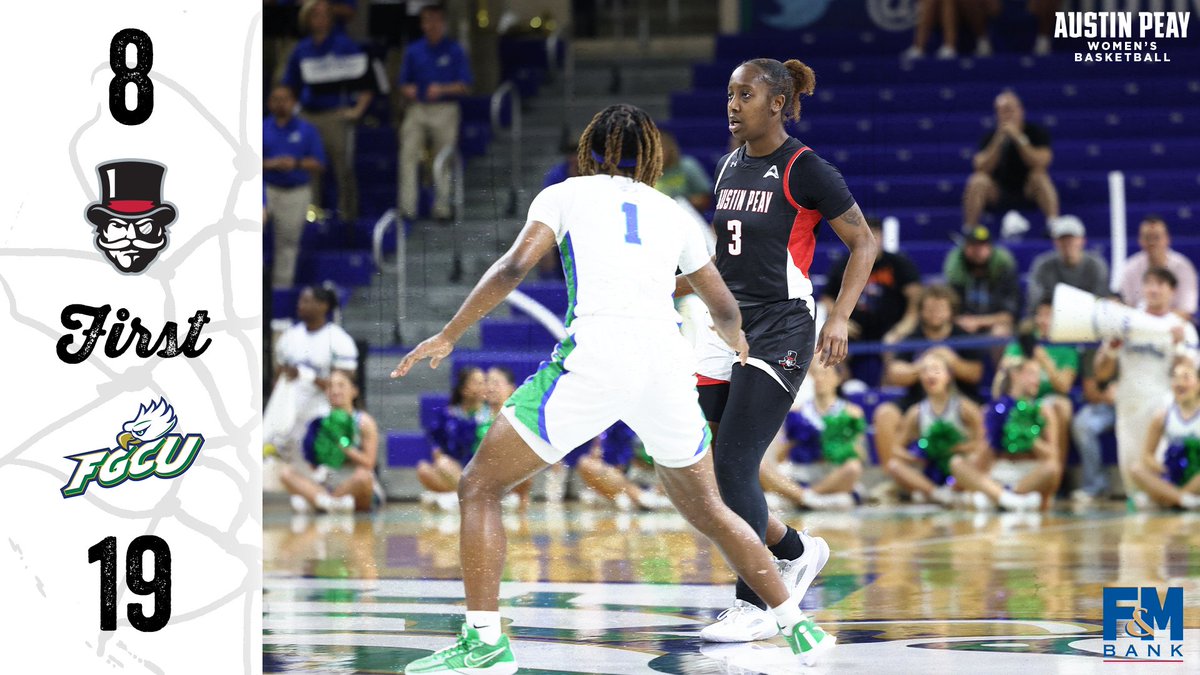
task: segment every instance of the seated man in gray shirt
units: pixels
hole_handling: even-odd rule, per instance
[[[1103,259],[1093,252],[1085,251],[1086,235],[1082,221],[1075,216],[1067,215],[1052,220],[1050,227],[1055,249],[1039,255],[1032,264],[1028,280],[1028,301],[1026,306],[1029,311],[1035,308],[1038,300],[1051,294],[1058,283],[1063,283],[1102,297],[1110,296],[1109,268]]]

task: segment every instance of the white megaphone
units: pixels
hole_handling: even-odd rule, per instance
[[[1058,283],[1054,290],[1052,306],[1053,313],[1049,335],[1051,342],[1093,342],[1115,338],[1135,343],[1170,341],[1170,332],[1175,323],[1166,317],[1154,316],[1111,300],[1098,298],[1094,295],[1063,283]]]

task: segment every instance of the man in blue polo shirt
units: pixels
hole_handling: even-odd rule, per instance
[[[289,59],[282,81],[298,93],[303,114],[319,131],[337,187],[338,196],[337,207],[342,220],[351,221],[357,218],[358,198],[352,155],[355,126],[372,100],[369,57],[357,43],[335,27],[333,11],[328,0],[312,0],[301,7],[300,24],[308,28],[309,36],[297,44]],[[316,197],[320,199],[322,195],[319,181],[314,185]]]
[[[418,192],[417,177],[422,154],[427,142],[431,143],[431,157],[435,157],[445,148],[457,144],[460,120],[459,98],[468,93],[472,77],[466,53],[456,41],[447,37],[445,9],[438,5],[423,7],[420,16],[423,37],[406,48],[399,78],[401,94],[408,103],[400,134],[401,213],[405,218],[412,219],[417,215]],[[436,196],[432,215],[439,220],[450,218],[449,166],[433,178]]]
[[[296,99],[289,86],[280,84],[273,89],[268,101],[270,115],[263,120],[263,164],[267,214],[273,219],[275,234],[275,249],[272,288],[287,288],[292,286],[300,241],[306,219],[306,213],[313,196],[310,185],[313,177],[323,170],[326,158],[317,129],[311,124],[295,115]]]

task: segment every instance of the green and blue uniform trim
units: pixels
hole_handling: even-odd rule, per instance
[[[573,335],[566,338],[556,346],[549,361],[543,361],[533,375],[529,376],[505,403],[505,407],[513,407],[516,419],[549,443],[550,441],[546,424],[546,407],[561,377],[569,372],[564,366],[564,362],[577,345]]]

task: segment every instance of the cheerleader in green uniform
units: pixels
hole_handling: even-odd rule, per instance
[[[1146,436],[1142,461],[1133,465],[1129,471],[1133,479],[1155,503],[1163,507],[1177,507],[1189,510],[1200,510],[1200,378],[1195,364],[1182,358],[1172,369],[1172,387],[1174,399],[1170,406],[1153,417]],[[1157,459],[1157,449],[1164,437],[1168,446],[1161,462]],[[1149,501],[1138,506],[1149,506]]]
[[[775,443],[765,456],[760,468],[760,480],[765,491],[780,494],[801,508],[824,509],[852,508],[857,502],[854,492],[855,486],[861,477],[866,456],[864,433],[866,425],[862,408],[837,396],[841,378],[838,369],[815,362],[810,366],[809,375],[814,385],[814,398],[788,414],[783,431],[784,441]],[[780,465],[788,461],[798,464],[826,464],[830,471],[811,487],[793,480]]]
[[[923,356],[918,363],[920,381],[926,397],[907,409],[902,425],[900,437],[884,470],[897,484],[911,493],[915,500],[931,501],[946,506],[952,506],[963,492],[951,472],[951,460],[958,458],[967,459],[978,455],[978,450],[984,447],[983,416],[977,404],[959,393],[952,376],[950,366],[940,354],[933,352]]]
[[[985,414],[986,438],[990,452],[981,452],[970,460],[960,456],[954,457],[950,463],[952,475],[963,489],[975,491],[974,501],[977,508],[988,508],[994,504],[1007,511],[1033,511],[1048,504],[1053,491],[1061,479],[1062,467],[1056,447],[1056,417],[1045,413],[1037,397],[1042,373],[1040,365],[1034,359],[1014,359],[1002,373],[999,383],[1004,394],[988,405]]]

